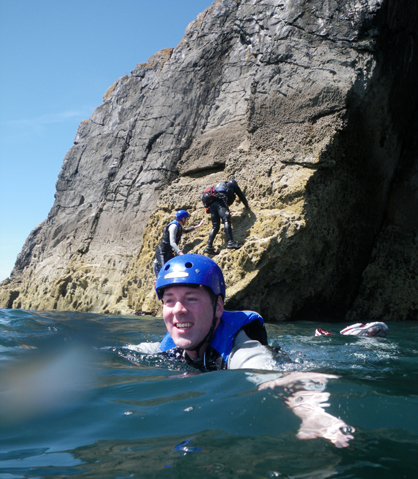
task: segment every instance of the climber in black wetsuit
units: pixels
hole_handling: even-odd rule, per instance
[[[249,206],[247,199],[234,179],[229,179],[231,180],[221,182],[215,187],[218,197],[214,199],[214,200],[209,207],[213,227],[209,234],[208,244],[204,251],[205,253],[214,254],[215,250],[213,246],[213,242],[220,228],[220,220],[222,220],[227,240],[227,248],[232,249],[237,249],[241,246],[237,242],[233,240],[229,206],[233,204],[237,196],[244,205],[247,210]]]
[[[176,212],[176,219],[168,224],[165,228],[160,242],[155,251],[155,259],[153,265],[155,275],[157,276],[160,270],[165,263],[176,255],[183,255],[183,254],[178,245],[183,233],[188,233],[200,227],[204,223],[204,218],[197,226],[193,226],[189,228],[184,227],[186,224],[190,215],[186,210],[180,210]]]

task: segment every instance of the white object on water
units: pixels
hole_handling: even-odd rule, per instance
[[[320,336],[333,335],[333,333],[331,333],[323,329],[319,328],[315,330],[315,336]]]
[[[357,323],[349,326],[340,331],[340,334],[345,335],[350,335],[372,337],[386,337],[388,331],[388,327],[385,323],[381,322],[372,322],[367,324]]]

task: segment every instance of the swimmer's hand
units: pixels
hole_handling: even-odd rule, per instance
[[[272,380],[267,381],[259,385],[259,390],[270,388],[282,387],[293,393],[286,400],[286,404],[291,408],[295,415],[302,419],[302,423],[297,434],[298,439],[311,439],[321,437],[327,439],[337,447],[341,448],[349,446],[349,441],[354,438],[352,434],[356,430],[349,426],[344,421],[325,412],[324,408],[329,406],[328,401],[330,394],[324,391],[328,379],[334,379],[339,377],[331,374],[300,372],[294,372]]]
[[[312,439],[320,437],[327,439],[338,448],[347,447],[350,440],[355,437],[350,433],[356,432],[354,428],[349,426],[342,420],[331,415],[324,411],[323,407],[329,406],[326,402],[329,397],[329,393],[308,391],[298,391],[297,394],[287,399],[286,403],[293,411],[296,415],[302,419],[302,423],[297,434],[298,439]]]

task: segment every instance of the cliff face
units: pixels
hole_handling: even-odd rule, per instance
[[[55,202],[48,218],[29,234],[10,278],[0,285],[1,307],[128,313],[135,311],[157,313],[159,307],[153,289],[152,259],[163,229],[178,208],[190,210],[193,225],[206,215],[199,198],[203,190],[221,180],[235,177],[250,202],[251,211],[236,203],[232,206],[234,239],[246,243],[239,251],[226,250],[222,228],[214,243],[221,251],[215,259],[226,274],[228,307],[257,309],[269,321],[305,318],[364,320],[418,319],[418,173],[417,140],[418,68],[418,5],[415,0],[218,0],[189,25],[178,47],[161,51],[114,84],[104,96],[102,104],[79,126],[73,146],[65,156],[56,186]],[[183,252],[203,253],[210,227],[209,216],[203,228],[183,237]]]

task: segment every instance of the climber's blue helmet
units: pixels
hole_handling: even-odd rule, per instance
[[[188,212],[185,210],[180,210],[176,212],[176,220],[180,220],[184,218],[188,218],[190,216]]]
[[[164,290],[167,287],[177,285],[202,285],[210,288],[215,295],[221,295],[225,300],[225,284],[222,272],[218,265],[211,259],[205,256],[196,254],[186,254],[177,256],[166,262],[160,271],[156,281],[155,288],[157,295],[160,300],[163,298]]]

